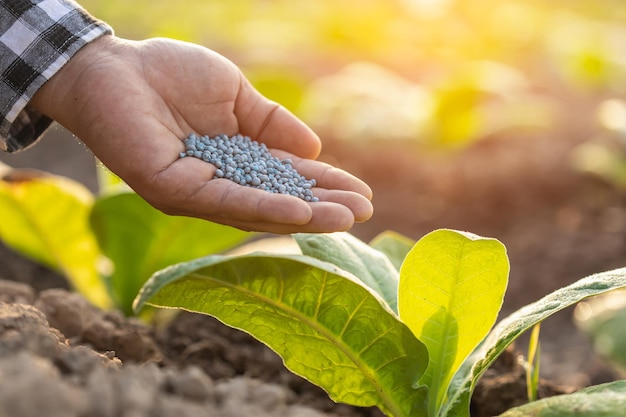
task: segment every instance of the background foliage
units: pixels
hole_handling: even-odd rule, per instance
[[[397,139],[429,144],[458,145],[511,130],[546,129],[558,122],[576,116],[577,102],[593,101],[592,111],[598,111],[597,130],[621,134],[626,130],[625,77],[626,61],[621,49],[626,40],[626,11],[619,0],[585,1],[491,0],[303,0],[296,2],[281,0],[232,0],[228,2],[197,0],[175,3],[163,0],[107,1],[86,0],[81,3],[95,15],[109,22],[120,36],[135,39],[162,36],[200,43],[221,53],[235,61],[262,92],[291,109],[325,135],[342,139]],[[585,115],[596,121],[594,113]]]

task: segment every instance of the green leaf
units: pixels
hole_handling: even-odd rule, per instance
[[[430,387],[429,411],[431,416],[435,416],[443,403],[450,381],[465,359],[487,334],[495,322],[502,303],[508,280],[509,264],[504,246],[498,240],[482,238],[471,234],[449,230],[437,230],[420,239],[406,257],[400,272],[399,301],[400,318],[428,348],[430,360],[429,367],[419,383]]]
[[[469,408],[470,398],[478,379],[503,351],[518,337],[525,331],[554,314],[577,303],[586,298],[604,293],[619,288],[626,287],[626,268],[615,270],[592,275],[551,293],[539,300],[520,309],[498,323],[481,346],[466,362],[460,372],[456,375],[449,393],[449,400],[442,415],[452,417],[469,417]]]
[[[369,244],[373,248],[386,254],[397,270],[400,270],[401,265],[407,255],[414,245],[415,241],[405,236],[393,231],[384,231],[372,239]]]
[[[110,277],[110,285],[119,307],[128,314],[132,313],[132,302],[142,286],[154,272],[172,264],[223,251],[233,247],[251,236],[251,234],[229,227],[194,218],[177,216],[168,216],[152,207],[135,193],[120,193],[106,196],[97,200],[91,214],[91,223],[102,251],[112,262],[114,268]]]
[[[591,394],[605,392],[611,392],[621,394],[626,394],[626,380],[620,380],[611,382],[597,385],[590,386],[577,391],[579,393],[584,393]]]
[[[60,177],[29,170],[12,170],[0,183],[0,237],[9,247],[22,254],[65,275],[73,287],[98,307],[107,308],[112,304],[105,286],[101,280],[97,267],[100,254],[97,244],[89,227],[88,214],[94,198],[89,191],[80,184],[67,178]]]
[[[541,324],[539,323],[532,327],[529,343],[526,367],[526,375],[527,395],[529,402],[538,400],[538,392],[540,369],[540,355],[541,357],[539,338]]]
[[[294,234],[293,236],[304,254],[330,263],[339,267],[345,271],[350,272],[368,287],[373,290],[383,298],[394,312],[397,313],[398,272],[386,255],[374,249],[349,233],[340,232],[325,234]]]
[[[536,401],[511,409],[499,416],[502,417],[609,417],[624,416],[626,408],[626,381],[616,381],[616,382],[604,384],[570,394],[555,396]]]
[[[146,303],[161,307],[174,307],[211,315],[228,325],[246,331],[270,347],[282,357],[287,368],[325,389],[333,400],[359,406],[377,406],[390,416],[426,416],[426,387],[412,388],[427,367],[427,349],[394,314],[378,296],[347,273],[330,264],[302,255],[271,255],[256,253],[233,257],[216,255],[176,265],[156,273],[145,286],[135,302],[135,308],[139,309]]]

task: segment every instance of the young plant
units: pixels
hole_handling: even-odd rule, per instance
[[[16,170],[0,165],[0,196],[0,238],[12,249],[63,274],[74,288],[96,305],[103,308],[117,307],[128,314],[132,313],[132,301],[143,284],[154,272],[171,264],[230,249],[248,239],[253,234],[202,220],[178,216],[168,216],[153,208],[137,195],[108,175],[101,176],[101,194],[94,195],[78,182],[66,178],[32,170]]]
[[[376,406],[389,416],[468,417],[470,398],[479,377],[519,335],[551,315],[587,297],[626,285],[626,269],[591,276],[555,292],[509,316],[492,329],[501,305],[507,282],[509,265],[504,246],[498,241],[451,230],[438,230],[427,235],[411,246],[404,237],[391,243],[397,235],[386,234],[373,240],[376,249],[345,233],[319,235],[301,234],[293,235],[303,254],[283,255],[258,252],[235,256],[214,255],[174,265],[153,275],[134,302],[136,311],[148,304],[159,307],[179,308],[211,315],[228,325],[246,331],[270,347],[282,357],[287,368],[321,387],[336,401],[359,406]],[[598,398],[623,395],[620,386],[608,386],[593,392]]]
[[[527,363],[526,364],[526,374],[527,394],[529,402],[536,401],[538,398],[538,393],[540,361],[540,345],[539,343],[540,323],[538,323],[532,329],[529,342]]]
[[[383,252],[374,249],[346,233],[322,235],[298,234],[293,236],[305,255],[276,255],[257,253],[234,257],[212,256],[174,266],[155,275],[144,288],[136,303],[137,310],[147,302],[156,306],[177,307],[213,315],[229,325],[246,331],[267,344],[282,356],[287,367],[324,388],[335,401],[362,406],[376,406],[391,416],[427,416],[441,409],[449,383],[456,370],[494,323],[501,305],[508,274],[508,262],[504,247],[495,240],[447,230],[442,230],[428,235],[410,249],[400,273]]]
[[[100,278],[97,267],[100,254],[96,239],[89,227],[89,214],[94,202],[94,195],[81,184],[69,179],[34,170],[16,170],[0,163],[0,219],[0,238],[9,247],[21,254],[66,276],[76,289],[95,305],[105,308],[113,306],[105,284]]]

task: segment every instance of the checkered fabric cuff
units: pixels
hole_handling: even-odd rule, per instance
[[[51,124],[52,120],[29,107],[28,102],[43,84],[53,76],[82,46],[104,34],[113,33],[112,29],[104,23],[93,18],[73,0],[0,0],[0,150],[14,152],[24,149],[35,142]]]

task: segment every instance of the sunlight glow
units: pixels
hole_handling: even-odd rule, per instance
[[[622,53],[626,38],[626,9],[619,6],[621,1],[593,2],[578,0],[547,2],[540,0],[347,0],[340,2],[325,0],[232,0],[228,2],[213,0],[190,0],[181,8],[166,0],[136,0],[132,8],[124,0],[82,0],[81,4],[95,15],[111,24],[119,36],[134,39],[156,36],[172,37],[205,45],[235,62],[263,95],[281,103],[318,129],[349,139],[378,138],[408,139],[436,145],[459,146],[507,132],[527,132],[554,128],[560,113],[571,113],[571,105],[562,99],[565,91],[576,100],[593,99],[598,112],[587,119],[595,126],[626,133],[626,103],[609,99],[624,97],[626,81],[626,55]]]
[[[412,11],[424,17],[431,17],[433,18],[442,16],[446,13],[453,2],[453,0],[405,0],[405,2]]]
[[[616,99],[608,99],[600,104],[598,112],[598,117],[602,126],[610,130],[617,131],[626,132],[626,103],[624,100]]]

